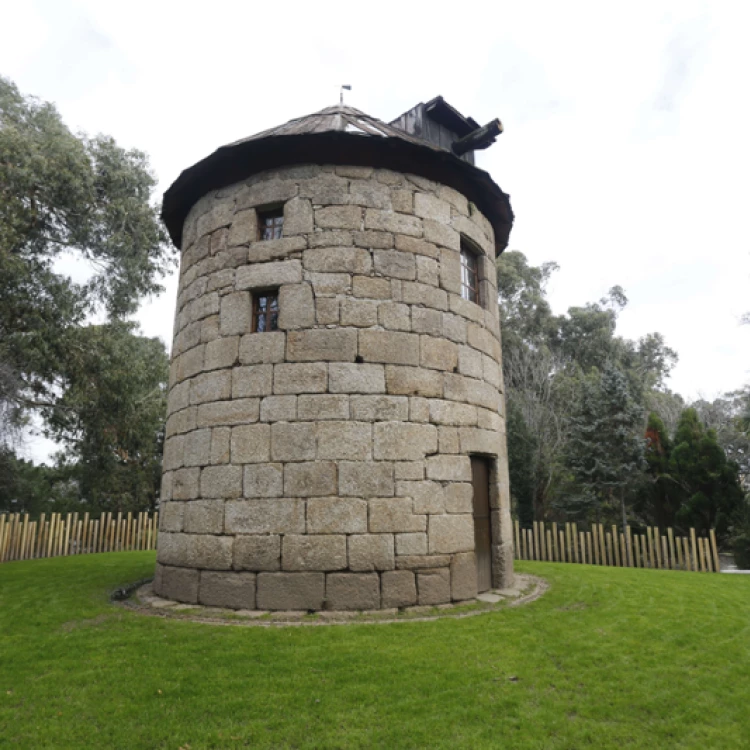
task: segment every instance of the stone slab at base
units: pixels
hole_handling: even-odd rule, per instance
[[[429,621],[446,617],[459,618],[494,612],[504,608],[518,606],[534,601],[547,591],[548,585],[543,579],[529,575],[517,575],[515,587],[508,589],[496,589],[482,594],[472,600],[434,605],[414,604],[403,606],[387,606],[388,601],[382,600],[380,609],[346,609],[311,612],[300,609],[279,610],[247,609],[236,610],[203,605],[187,605],[155,595],[151,582],[136,589],[129,600],[115,602],[137,612],[168,618],[229,625],[283,626],[361,623],[383,624],[402,622]],[[389,571],[391,597],[399,596],[410,601],[416,601],[416,588],[410,589],[401,571]],[[354,583],[340,577],[343,593],[347,592],[348,585]],[[352,606],[352,598],[344,598],[344,604]]]

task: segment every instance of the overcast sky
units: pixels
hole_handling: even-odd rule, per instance
[[[747,77],[750,70],[749,5],[741,2],[633,2],[405,2],[194,2],[63,0],[0,0],[3,34],[0,50],[0,73],[14,80],[23,92],[54,101],[71,129],[112,134],[121,145],[147,151],[163,192],[182,170],[224,144],[337,102],[340,83],[353,85],[346,102],[388,122],[415,104],[441,94],[459,110],[483,123],[500,116],[506,131],[477,161],[511,197],[516,219],[509,248],[523,251],[534,265],[551,259],[561,265],[549,288],[555,312],[601,298],[613,284],[623,286],[631,302],[621,316],[618,333],[633,338],[658,330],[681,356],[669,386],[686,397],[714,397],[750,381],[750,326],[739,326],[739,317],[750,308],[750,109]],[[146,303],[138,317],[145,332],[170,342],[176,283],[170,278],[165,295]]]

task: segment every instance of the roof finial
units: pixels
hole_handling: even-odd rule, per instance
[[[340,86],[340,105],[343,105],[344,101],[344,90],[351,91],[352,87],[351,85],[347,85],[345,84]]]

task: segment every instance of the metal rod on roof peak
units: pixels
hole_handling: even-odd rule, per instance
[[[344,90],[351,91],[352,87],[351,85],[347,85],[345,84],[340,86],[340,105],[343,105],[344,101]]]

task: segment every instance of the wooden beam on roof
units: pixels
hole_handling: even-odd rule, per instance
[[[497,136],[504,131],[500,119],[495,119],[486,125],[475,130],[452,144],[452,149],[455,154],[459,156],[473,150],[479,150],[487,148],[495,142]]]

